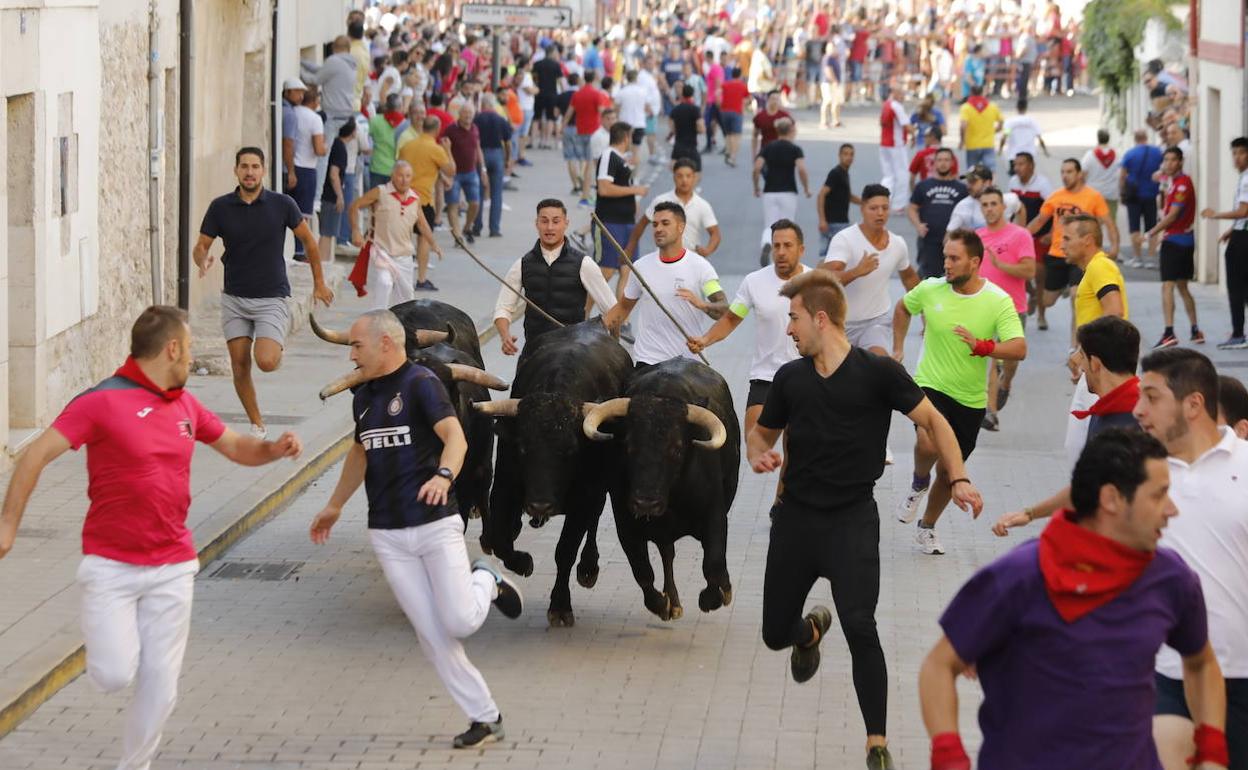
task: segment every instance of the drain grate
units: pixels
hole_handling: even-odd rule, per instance
[[[235,579],[244,579],[268,581],[280,581],[285,580],[295,573],[305,563],[300,561],[263,562],[226,561],[211,573],[210,577],[214,578]]]

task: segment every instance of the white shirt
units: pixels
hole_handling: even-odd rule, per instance
[[[893,274],[911,267],[906,240],[888,231],[888,242],[883,249],[878,249],[868,241],[859,224],[840,230],[833,238],[824,261],[829,262],[835,261],[844,263],[846,269],[852,269],[860,263],[864,256],[874,254],[879,258],[879,266],[867,275],[857,278],[844,287],[847,304],[846,322],[866,321],[892,312],[893,304],[889,292],[889,282]]]
[[[591,257],[585,256],[582,261],[579,272],[581,283],[595,303],[595,307],[600,313],[604,313],[616,304],[615,296],[603,277],[600,269]],[[504,285],[500,290],[496,304],[493,319],[504,318],[514,322],[526,311],[528,304]],[[507,284],[522,291],[522,258],[516,260],[505,275]],[[560,255],[562,248],[549,251],[539,243],[539,249],[547,265],[552,264]]]
[[[1086,184],[1097,190],[1107,201],[1117,201],[1119,196],[1119,173],[1121,166],[1121,155],[1116,152],[1112,162],[1107,169],[1100,161],[1093,150],[1089,150],[1084,155],[1081,162]]]
[[[780,295],[780,290],[786,281],[777,276],[774,266],[768,265],[745,276],[730,306],[730,312],[743,319],[753,311],[755,320],[754,350],[748,376],[750,380],[772,381],[778,368],[784,364],[797,358],[799,354],[792,339],[787,333],[790,300]],[[794,275],[799,275],[808,269],[800,263]]]
[[[639,70],[636,82],[641,85],[647,96],[648,102],[651,108],[651,114],[656,116],[660,114],[662,109],[662,96],[656,79],[652,73],[644,69]]]
[[[1047,199],[1055,190],[1051,181],[1044,175],[1038,172],[1034,172],[1031,178],[1027,183],[1023,183],[1018,174],[1012,175],[1008,181],[1008,189],[1015,194],[1021,193],[1026,194],[1030,197],[1038,196],[1042,199]]]
[[[1221,427],[1221,441],[1190,464],[1170,457],[1170,496],[1179,511],[1162,531],[1160,546],[1174,549],[1199,576],[1207,610],[1209,638],[1225,678],[1248,678],[1248,496],[1248,442],[1237,438],[1229,427]],[[1173,679],[1183,679],[1181,657],[1172,649],[1163,645],[1157,656],[1156,671]]]
[[[683,207],[686,217],[686,224],[683,236],[683,245],[688,249],[693,250],[706,245],[709,239],[709,228],[719,226],[710,203],[695,192],[687,203],[679,199],[674,190],[655,196],[646,211],[646,217],[653,221],[656,204],[663,202],[674,202]]]
[[[634,269],[624,291],[624,298],[638,301],[634,313],[637,330],[633,352],[634,358],[638,363],[655,364],[679,356],[695,358],[687,347],[686,340],[641,285],[637,275],[638,271],[688,334],[695,337],[703,335],[712,323],[710,317],[676,294],[678,289],[685,289],[704,298],[721,290],[716,271],[709,261],[692,251],[686,250],[678,261],[667,263],[662,261],[657,250],[634,262]]]
[[[1248,202],[1248,169],[1240,174],[1238,181],[1237,189],[1234,201],[1236,209],[1242,203]],[[1248,218],[1236,218],[1232,224],[1233,229],[1240,230],[1248,229]]]
[[[535,94],[527,90],[536,88],[531,72],[526,71],[522,79],[519,90],[517,88],[517,96],[519,105],[522,111],[530,111],[534,109],[535,105]]]
[[[1005,120],[1003,126],[1006,137],[1005,155],[1007,160],[1012,160],[1020,152],[1032,150],[1041,134],[1041,129],[1034,119],[1027,115],[1015,115]]]
[[[633,82],[621,87],[615,97],[615,101],[618,108],[619,119],[635,129],[645,127],[646,119],[646,107],[648,100],[646,89],[638,82]]]
[[[295,106],[296,130],[294,145],[294,166],[301,168],[316,168],[318,157],[315,152],[313,141],[315,135],[324,135],[324,123],[318,114],[309,108],[302,105]]]
[[[602,125],[590,136],[590,159],[595,160],[600,159],[606,152],[610,145],[610,136],[608,126]]]
[[[975,230],[986,226],[986,221],[983,215],[979,199],[968,195],[956,204],[951,214],[946,232],[961,228]],[[1005,208],[1004,218],[1008,222],[1013,222],[1014,218],[1021,207],[1021,200],[1015,192],[1005,192],[1002,197]]]

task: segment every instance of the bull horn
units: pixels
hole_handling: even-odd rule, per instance
[[[415,338],[416,346],[421,347],[427,347],[439,343],[447,341],[450,335],[445,331],[441,331],[422,329],[418,329],[415,333]]]
[[[599,432],[598,428],[605,421],[625,416],[627,414],[630,400],[627,396],[608,400],[589,408],[583,419],[582,429],[587,438],[596,441],[607,441],[614,438],[613,434]]]
[[[346,345],[350,345],[348,333],[324,328],[318,323],[313,314],[309,313],[310,326],[315,335],[324,340],[335,344]]]
[[[710,433],[710,439],[694,439],[693,444],[701,449],[716,450],[720,448],[726,443],[727,435],[726,427],[719,417],[709,410],[703,407],[690,404],[687,408],[687,422],[705,429]]]
[[[455,381],[468,382],[491,389],[504,391],[509,389],[509,383],[494,375],[482,369],[468,365],[452,363],[447,365]],[[445,336],[445,333],[439,333],[435,333]]]
[[[336,379],[320,390],[319,396],[322,401],[345,390],[355,387],[366,381],[360,370],[356,369]]]
[[[493,401],[483,401],[473,402],[473,408],[482,414],[493,417],[514,417],[517,415],[520,399],[512,398]]]

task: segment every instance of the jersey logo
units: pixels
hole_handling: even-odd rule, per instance
[[[410,426],[405,425],[401,426],[371,429],[361,433],[361,442],[366,450],[406,446],[411,445]]]
[[[153,407],[145,407],[137,412],[136,416],[140,418],[144,418],[153,411]]]
[[[387,410],[389,415],[394,416],[398,415],[403,410],[403,402],[400,395],[396,394],[394,398],[389,402]]]
[[[178,422],[179,435],[183,438],[192,439],[194,438],[192,425],[190,419],[183,419]]]

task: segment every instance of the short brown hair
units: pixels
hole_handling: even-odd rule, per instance
[[[1063,227],[1072,227],[1080,238],[1089,235],[1093,237],[1095,244],[1099,247],[1103,245],[1102,227],[1100,221],[1097,217],[1087,214],[1066,215],[1062,221]]]
[[[946,236],[946,241],[956,241],[963,244],[967,252],[968,257],[978,258],[982,261],[984,254],[984,246],[980,237],[972,230],[964,228],[960,228],[948,232]]]
[[[807,270],[786,282],[780,290],[781,295],[790,299],[801,297],[804,306],[812,316],[820,311],[824,312],[833,324],[843,329],[847,311],[847,302],[842,285],[828,270]]]
[[[131,335],[131,355],[137,359],[151,358],[159,353],[170,340],[182,334],[188,322],[187,312],[177,307],[162,305],[153,305],[145,309],[132,326]]]

